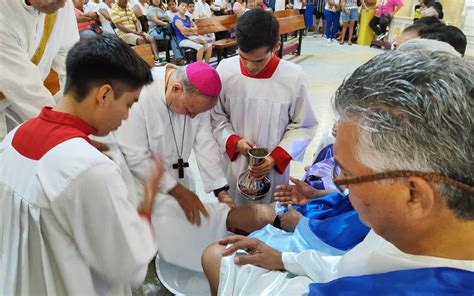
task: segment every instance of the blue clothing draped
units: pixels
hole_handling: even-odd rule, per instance
[[[344,295],[414,295],[418,296],[439,295],[461,295],[472,296],[474,292],[474,273],[472,272],[459,269],[443,267],[425,268],[395,271],[379,274],[366,275],[340,278],[326,283],[316,283],[310,284],[309,296],[330,295],[340,295],[342,290]]]

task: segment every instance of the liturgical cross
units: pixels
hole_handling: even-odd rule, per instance
[[[184,168],[190,167],[188,162],[183,162],[183,159],[181,158],[179,158],[177,163],[175,163],[172,165],[173,169],[178,169],[178,174],[180,179],[184,178]]]

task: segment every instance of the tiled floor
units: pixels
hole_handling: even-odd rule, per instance
[[[304,170],[304,166],[311,163],[313,155],[324,132],[331,128],[334,121],[334,116],[331,105],[332,97],[335,91],[345,77],[362,64],[374,56],[382,52],[381,50],[355,45],[350,46],[346,44],[342,46],[335,42],[328,44],[324,38],[309,36],[303,39],[302,56],[286,56],[285,58],[298,64],[304,68],[308,82],[309,88],[309,94],[314,111],[319,121],[319,124],[316,135],[306,152],[305,158],[303,163],[291,163],[291,175],[297,177],[302,177]],[[159,282],[155,275],[155,271],[154,262],[150,266],[146,281],[142,287],[134,291],[133,295],[171,295]],[[214,202],[217,200],[211,195],[205,194],[202,189],[202,184],[197,184],[198,192],[202,199],[207,202]],[[197,171],[193,172],[197,180],[199,175]],[[191,167],[193,167],[193,160],[191,160]]]

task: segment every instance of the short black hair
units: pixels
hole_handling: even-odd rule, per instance
[[[427,26],[426,24],[422,23],[415,23],[407,27],[403,30],[403,33],[410,32],[416,32],[418,34],[421,29]]]
[[[236,37],[239,49],[244,52],[248,52],[263,47],[267,48],[269,50],[273,50],[279,39],[279,25],[278,21],[273,14],[265,11],[261,8],[254,8],[244,13],[238,20],[236,31]]]
[[[429,25],[442,23],[442,22],[438,17],[432,16],[428,16],[430,17],[424,17],[419,19],[414,22],[414,24],[422,24]]]
[[[441,3],[437,2],[431,2],[425,6],[427,7],[431,7],[435,9],[437,11],[439,19],[443,19],[444,17],[443,7]]]
[[[82,40],[75,44],[70,50],[66,59],[66,82],[64,90],[64,94],[71,94],[79,103],[88,95],[92,88],[104,84],[110,84],[114,88],[114,92],[117,97],[121,96],[124,91],[137,89],[153,81],[150,66],[139,56],[135,52],[131,47],[115,35],[105,33],[95,37]]]
[[[464,56],[466,49],[467,43],[467,39],[465,34],[458,28],[454,26],[441,24],[432,24],[434,25],[427,26],[421,29],[419,33],[420,38],[427,39],[431,39],[440,41],[445,42],[451,45],[457,51],[463,56]]]

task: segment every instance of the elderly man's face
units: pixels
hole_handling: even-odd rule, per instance
[[[55,12],[59,9],[63,7],[64,7],[66,0],[27,0],[26,3],[32,6],[39,11],[43,13],[50,14]]]
[[[397,233],[406,222],[404,218],[407,214],[406,203],[410,198],[410,191],[403,179],[390,179],[386,180],[349,185],[349,197],[352,204],[358,213],[362,222],[372,228],[380,235],[388,239]],[[356,157],[359,134],[358,128],[355,124],[342,121],[337,125],[337,134],[334,149],[335,157],[342,169],[340,178],[351,178],[371,174],[375,172],[360,162]]]

